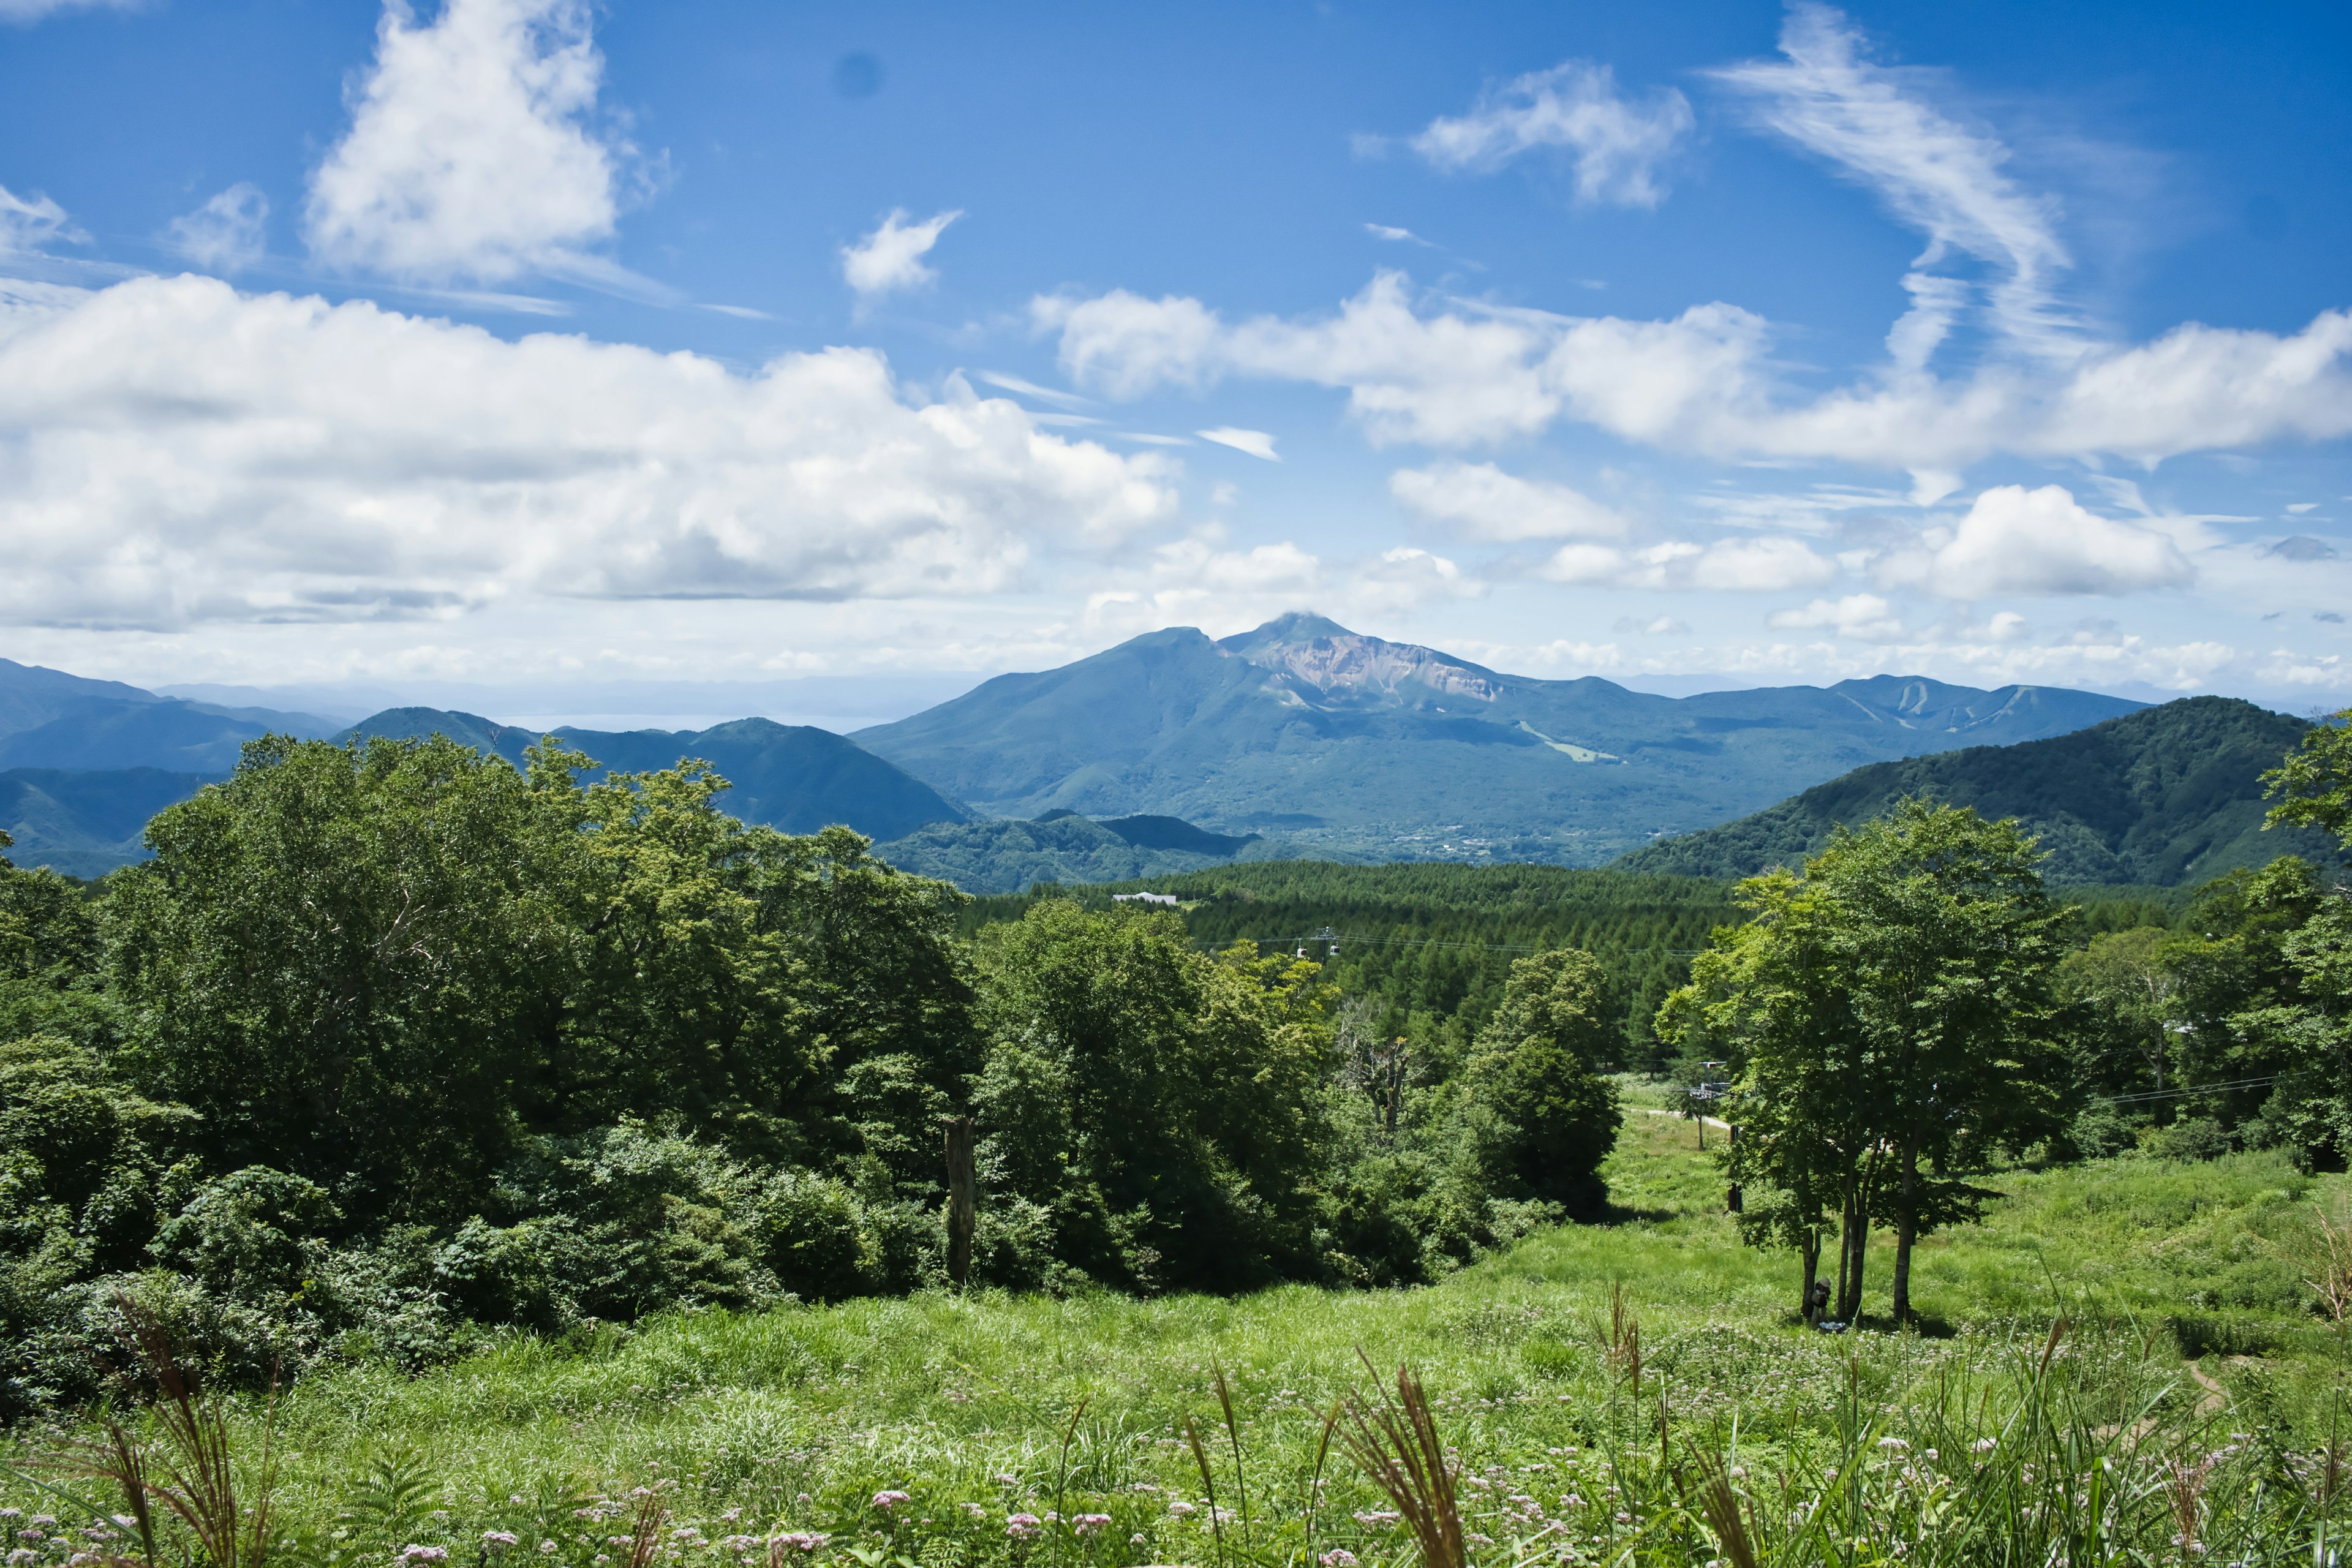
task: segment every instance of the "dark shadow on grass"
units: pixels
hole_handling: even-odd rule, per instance
[[[1601,1204],[1588,1215],[1580,1216],[1584,1223],[1611,1226],[1642,1223],[1661,1224],[1681,1217],[1680,1212],[1674,1209],[1631,1207],[1611,1201]]]

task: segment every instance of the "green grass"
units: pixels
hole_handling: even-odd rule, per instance
[[[1301,1561],[1323,1414],[1339,1395],[1409,1363],[1426,1379],[1444,1436],[1483,1485],[1466,1486],[1479,1563],[1616,1560],[1705,1563],[1724,1552],[1696,1510],[1706,1455],[1739,1468],[1760,1561],[1798,1562],[2180,1562],[2179,1501],[2187,1488],[2211,1561],[2305,1561],[2333,1505],[2313,1457],[2336,1422],[2337,1342],[2308,1308],[2314,1204],[2344,1201],[2343,1178],[2304,1176],[2263,1153],[2188,1166],[2135,1159],[2005,1176],[1988,1220],[1925,1242],[1915,1291],[1936,1332],[1821,1336],[1794,1323],[1795,1259],[1741,1247],[1694,1122],[1633,1113],[1607,1173],[1626,1223],[1549,1230],[1432,1289],[1349,1294],[1287,1287],[1237,1300],[923,1296],[749,1314],[682,1315],[561,1345],[518,1338],[423,1377],[363,1366],[310,1379],[279,1402],[283,1520],[302,1556],[382,1564],[413,1542],[488,1562],[482,1532],[503,1529],[549,1568],[623,1564],[632,1489],[658,1488],[680,1563],[766,1562],[770,1535],[824,1531],[828,1560],[856,1547],[934,1568],[989,1561],[1044,1564]],[[1370,1486],[1330,1458],[1312,1547],[1385,1562],[1406,1552]],[[1181,1426],[1200,1419],[1228,1524],[1205,1529],[1207,1492]],[[1639,1324],[1640,1372],[1610,1325],[1616,1289]],[[1222,1427],[1213,1379],[1231,1376],[1238,1430]],[[1877,1247],[1869,1267],[1882,1309],[1892,1249]],[[7,1501],[76,1522],[63,1508],[19,1489]],[[1009,1515],[1040,1516],[1034,1539],[1008,1536]],[[1083,1535],[1045,1517],[1110,1516]],[[872,1505],[885,1489],[910,1494],[894,1511]],[[20,1460],[58,1435],[26,1434]]]

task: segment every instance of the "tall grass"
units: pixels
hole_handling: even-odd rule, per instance
[[[799,1568],[803,1564],[1108,1568],[1156,1562],[1252,1566],[1628,1564],[2333,1563],[2345,1521],[2341,1343],[2305,1281],[2341,1185],[2252,1155],[2189,1168],[2140,1160],[2011,1178],[1989,1221],[1924,1247],[1917,1289],[1935,1332],[1817,1335],[1793,1321],[1794,1263],[1739,1248],[1688,1123],[1636,1116],[1609,1173],[1625,1223],[1551,1231],[1429,1290],[1331,1294],[1293,1287],[1232,1300],[931,1295],[761,1313],[683,1315],[562,1344],[519,1337],[426,1376],[362,1366],[293,1387],[278,1404],[269,1553],[290,1562],[419,1568],[436,1560],[566,1568]],[[84,1514],[47,1493],[11,1495],[30,1565],[116,1548],[76,1533],[121,1509],[89,1480],[60,1482]],[[258,1401],[222,1406],[233,1477],[257,1476],[268,1415]],[[214,1560],[176,1516],[156,1519],[158,1563]],[[169,1442],[167,1409],[122,1422],[133,1446]],[[74,1436],[23,1433],[21,1458]]]

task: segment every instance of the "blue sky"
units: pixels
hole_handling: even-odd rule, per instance
[[[481,0],[411,6],[0,2],[1,655],[136,680],[420,691],[472,682],[547,714],[588,683],[685,683],[976,673],[1053,664],[1165,624],[1229,632],[1297,607],[1530,674],[1814,682],[1887,670],[2158,692],[2222,689],[2302,710],[2352,702],[2352,20],[2336,6],[1554,7],[645,5]]]

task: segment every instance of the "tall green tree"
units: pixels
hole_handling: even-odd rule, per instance
[[[201,1111],[199,1148],[214,1169],[263,1165],[320,1183],[354,1229],[391,1220],[434,1225],[477,1211],[488,1180],[526,1133],[577,1134],[629,1115],[663,1118],[768,1161],[867,1173],[879,1188],[920,1187],[934,1175],[933,1127],[978,1063],[969,975],[952,938],[960,895],[878,864],[846,829],[801,838],[741,825],[719,807],[727,783],[699,763],[581,784],[591,760],[551,744],[533,750],[526,773],[440,738],[335,746],[274,737],[253,743],[232,778],[158,816],[146,836],[154,858],[121,873],[107,901],[110,974],[142,1085]]]
[[[2278,1136],[2309,1159],[2342,1168],[2352,1163],[2352,890],[2339,881],[2326,886],[2298,863],[2279,862],[2263,874],[2267,907],[2304,914],[2301,922],[2276,937],[2276,952],[2291,978],[2229,1019],[2242,1058],[2253,1057],[2277,1068],[2278,1083],[2263,1113]],[[2270,792],[2284,797],[2269,815],[2270,824],[2297,824],[2331,832],[2352,852],[2352,709],[2306,731],[2297,750],[2263,778]]]
[[[2051,975],[2064,951],[2065,911],[2047,899],[2036,869],[2039,851],[2014,820],[1987,823],[1973,812],[1914,798],[1859,831],[1839,835],[1805,869],[1835,903],[1833,950],[1846,970],[1853,1020],[1865,1038],[1876,1113],[1895,1163],[1887,1188],[1897,1238],[1891,1308],[1897,1321],[1909,1321],[1911,1256],[1921,1229],[1968,1205],[1943,1179],[1982,1168],[1992,1152],[2032,1142],[2060,1128],[2070,1074],[2052,1027]]]
[[[1316,1090],[1328,1048],[1328,1031],[1286,963],[1262,972],[1250,961],[1224,962],[1196,951],[1174,915],[1087,911],[1069,900],[1046,900],[1015,924],[997,928],[983,964],[992,1041],[977,1089],[984,1180],[997,1200],[1024,1200],[1050,1214],[1059,1259],[1094,1277],[1142,1288],[1233,1290],[1313,1272],[1318,1141]]]
[[[1598,1168],[1613,1146],[1622,1119],[1613,1085],[1601,1074],[1622,1048],[1622,1011],[1612,1004],[1602,966],[1590,952],[1559,949],[1514,961],[1501,1003],[1477,1040],[1466,1069],[1475,1137],[1492,1182],[1507,1195],[1541,1199],[1585,1211],[1599,1207]]]
[[[232,778],[157,815],[145,835],[154,858],[118,874],[107,903],[110,963],[138,1077],[152,1092],[200,1111],[198,1147],[214,1169],[264,1165],[317,1181],[353,1219],[434,1219],[462,1213],[510,1146],[518,1093],[563,1017],[570,946],[557,889],[547,885],[547,828],[530,782],[502,762],[441,739],[338,747],[275,736],[251,742]]]
[[[1870,1037],[1859,1025],[1836,940],[1840,908],[1825,890],[1783,869],[1741,882],[1736,894],[1749,921],[1717,931],[1710,947],[1694,961],[1690,983],[1669,996],[1658,1014],[1657,1032],[1688,1056],[1725,1060],[1736,1084],[1727,1112],[1738,1129],[1719,1153],[1728,1177],[1750,1194],[1740,1217],[1743,1234],[1752,1245],[1789,1247],[1802,1259],[1800,1311],[1811,1310],[1825,1230],[1838,1238],[1837,1282],[1830,1300],[1832,1316],[1851,1321],[1863,1297],[1867,1237],[1885,1171],[1879,1087],[1871,1075]]]
[[[1970,1210],[1974,1193],[1962,1179],[2003,1149],[2032,1142],[2060,1127],[2070,1076],[2052,1025],[2051,974],[2063,953],[2065,914],[2042,890],[2033,845],[2012,820],[1988,824],[1971,811],[1910,798],[1859,830],[1841,829],[1797,878],[1759,879],[1742,889],[1768,921],[1761,935],[1732,939],[1664,1021],[1671,1029],[1705,1025],[1742,1044],[1740,1117],[1760,1131],[1741,1134],[1741,1155],[1800,1202],[1840,1189],[1850,1254],[1874,1212],[1882,1212],[1897,1235],[1892,1310],[1898,1322],[1911,1318],[1911,1258],[1919,1234]]]
[[[2352,708],[2306,730],[2296,749],[2262,778],[2267,793],[2283,798],[2268,814],[2266,826],[2293,825],[2329,831],[2352,847]]]

